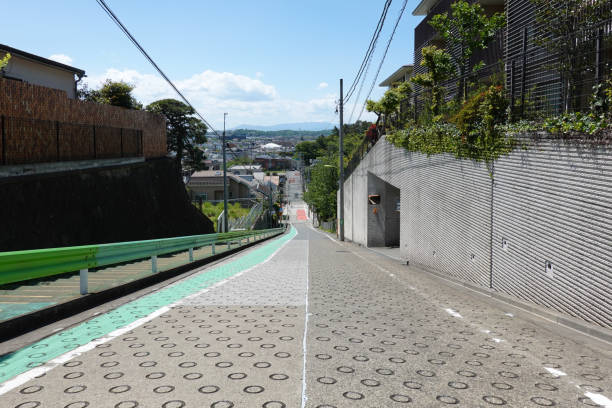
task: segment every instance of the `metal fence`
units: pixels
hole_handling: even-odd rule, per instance
[[[357,167],[365,155],[369,152],[370,148],[374,145],[376,141],[372,140],[367,137],[365,137],[361,143],[353,153],[349,162],[344,170],[344,174],[345,180],[349,178],[352,173]]]
[[[6,116],[0,116],[0,141],[1,165],[14,165],[66,161],[143,156],[143,130],[111,127],[98,125],[91,125]]]

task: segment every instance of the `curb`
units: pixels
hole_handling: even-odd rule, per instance
[[[10,340],[24,334],[69,317],[146,288],[150,286],[176,277],[185,273],[235,254],[256,245],[285,234],[287,230],[257,241],[199,260],[129,282],[121,285],[85,295],[74,299],[26,314],[15,317],[0,323],[0,342]]]

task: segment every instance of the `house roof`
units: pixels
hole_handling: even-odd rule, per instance
[[[64,64],[45,58],[36,55],[4,45],[5,44],[0,44],[0,50],[4,51],[16,56],[33,61],[58,68],[68,71],[72,72],[80,77],[85,76],[85,71],[68,65]]]
[[[409,65],[404,65],[397,70],[391,75],[380,83],[379,86],[383,87],[387,86],[391,86],[395,81],[396,83],[399,79],[403,78],[406,73],[411,73],[413,70],[413,64],[407,64]]]

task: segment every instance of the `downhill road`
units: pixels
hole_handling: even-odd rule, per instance
[[[293,225],[284,236],[257,246],[188,277],[72,327],[60,331],[0,360],[0,408],[60,407],[168,407],[229,407],[438,407],[450,405],[473,407],[505,406],[512,407],[612,407],[612,364],[610,346],[516,309],[362,247],[337,241],[328,235],[314,230],[306,216],[299,173],[288,174],[288,209]],[[100,339],[83,343],[80,334],[95,331]]]

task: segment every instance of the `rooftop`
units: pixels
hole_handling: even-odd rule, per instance
[[[6,53],[10,53],[11,55],[16,56],[36,62],[51,66],[71,72],[81,77],[85,75],[85,71],[68,65],[64,64],[45,58],[2,44],[0,44],[0,50]]]
[[[383,87],[388,86],[386,87],[390,86],[394,83],[404,78],[404,77],[408,72],[408,74],[412,73],[413,69],[413,65],[411,64],[407,64],[409,65],[404,65],[397,70],[391,75],[380,83],[379,86]]]

